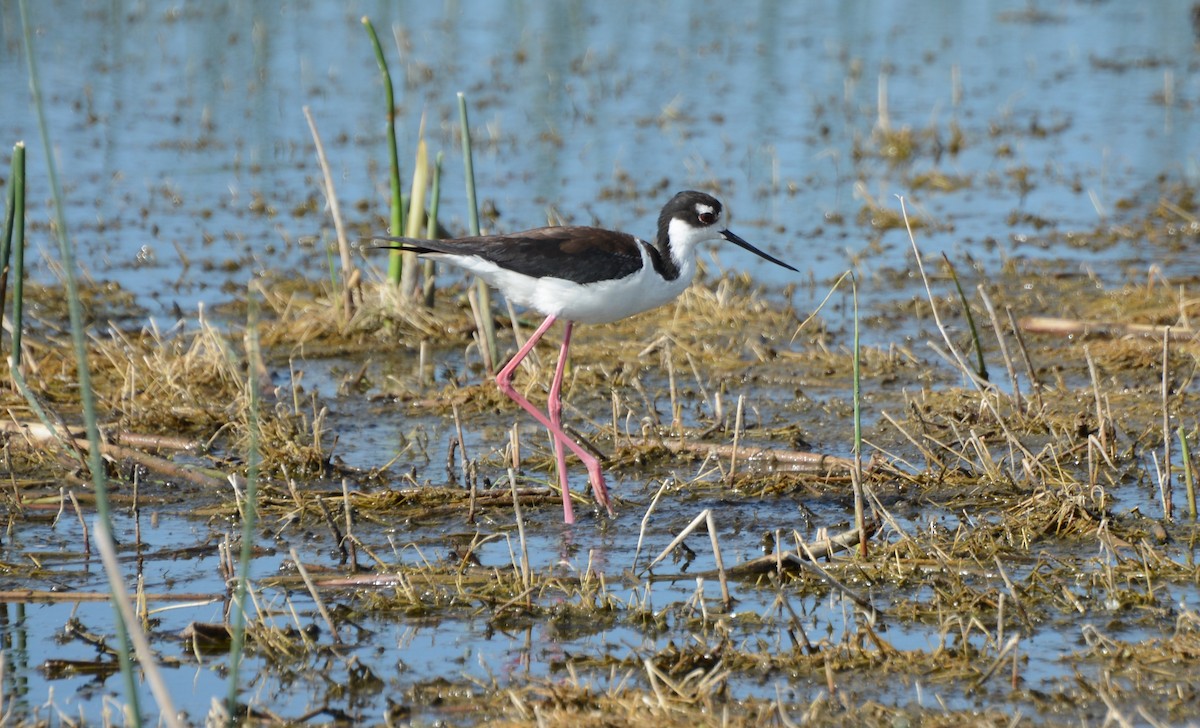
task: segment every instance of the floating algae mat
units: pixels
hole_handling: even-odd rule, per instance
[[[410,303],[384,280],[385,257],[352,251],[357,277],[343,276],[311,133],[301,107],[310,106],[351,240],[385,232],[387,191],[380,78],[356,8],[110,7],[63,15],[53,2],[33,8],[37,59],[80,266],[87,352],[101,423],[119,567],[149,653],[134,666],[141,713],[153,722],[164,707],[148,685],[153,661],[172,705],[191,724],[219,715],[238,648],[237,717],[260,724],[945,724],[1186,724],[1200,718],[1200,576],[1190,492],[1194,489],[1196,237],[1194,41],[1189,4],[1037,8],[1014,4],[890,13],[876,4],[746,8],[704,2],[673,13],[636,4],[607,9],[423,6],[372,18],[393,65],[401,166],[411,170],[423,111],[430,158],[443,151],[439,222],[455,236],[468,228],[454,92],[469,98],[476,184],[485,227],[506,232],[558,220],[652,234],[655,213],[676,189],[705,188],[727,203],[739,235],[807,272],[789,278],[729,251],[704,251],[701,281],[672,304],[627,321],[577,330],[565,382],[566,420],[603,461],[617,516],[596,510],[578,462],[569,461],[579,524],[564,527],[551,441],[490,382],[472,282],[444,270],[429,306]],[[110,585],[101,564],[76,373],[37,131],[23,96],[0,109],[0,149],[22,138],[29,148],[23,373],[33,395],[1,389],[5,515],[0,697],[13,722],[105,724],[130,702],[119,671]],[[233,645],[231,608],[252,463],[258,495],[244,647]],[[545,400],[559,330],[554,328],[515,382],[535,403]],[[496,358],[508,357],[538,321],[495,300]],[[860,332],[862,460],[854,459],[855,288]],[[23,52],[0,55],[5,78],[27,78]],[[0,11],[5,29],[21,27],[16,7]]]

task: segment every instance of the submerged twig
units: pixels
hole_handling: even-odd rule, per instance
[[[105,457],[130,460],[147,469],[165,477],[185,480],[206,488],[224,488],[224,480],[186,467],[160,457],[101,440],[101,452]],[[86,451],[90,449],[90,442],[85,438],[60,427],[52,429],[41,423],[6,421],[0,421],[0,432],[20,434],[35,442],[66,442],[74,446],[77,450]]]
[[[741,579],[775,573],[788,573],[807,568],[804,561],[827,558],[837,552],[851,549],[858,545],[862,539],[871,537],[879,528],[878,521],[867,521],[865,532],[852,528],[836,535],[805,544],[803,550],[772,553],[727,568],[727,578]],[[646,569],[651,568],[660,561],[691,533],[706,517],[702,511]],[[695,573],[663,574],[647,577],[654,581],[672,581],[719,577],[716,569]]]
[[[735,459],[744,463],[751,462],[760,467],[778,467],[783,470],[829,475],[836,472],[847,474],[854,468],[853,459],[820,453],[739,445],[727,445],[697,442],[681,442],[677,439],[655,440],[634,437],[629,439],[629,444],[634,447],[662,446],[674,454],[684,453],[733,461]],[[868,462],[864,470],[869,473],[872,464]]]
[[[1087,335],[1109,337],[1136,336],[1159,338],[1166,336],[1172,341],[1191,341],[1200,331],[1194,329],[1182,327],[1107,321],[1086,321],[1055,317],[1031,316],[1020,318],[1019,327],[1026,332],[1066,336]]]

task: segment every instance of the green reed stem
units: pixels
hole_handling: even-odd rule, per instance
[[[81,469],[86,467],[77,448],[67,443],[62,432],[43,407],[39,396],[32,391],[24,377],[21,366],[21,349],[23,326],[24,242],[25,184],[26,152],[23,141],[14,145],[3,248],[0,252],[0,269],[4,270],[0,278],[0,310],[5,299],[10,259],[12,263],[13,301],[10,374],[19,393],[24,397],[32,412],[51,434],[65,455],[75,459]]]
[[[464,93],[457,93],[461,131],[470,231],[470,235],[477,236],[481,234],[477,201],[470,130],[468,122],[467,104]],[[482,279],[477,279],[476,284],[483,329],[482,333],[487,351],[486,364],[489,372],[493,371],[497,362],[496,334],[492,312],[490,289]]]
[[[853,492],[856,527],[860,534],[860,554],[865,558],[867,554],[867,541],[865,527],[864,500],[862,485],[863,472],[862,467],[861,353],[860,342],[860,323],[856,277],[852,273],[851,278],[854,320],[852,372],[853,420],[854,433],[853,438],[854,469]]]
[[[4,222],[4,233],[0,243],[0,304],[2,304],[5,298],[6,285],[14,222],[15,192],[15,184],[9,184],[6,204]],[[17,163],[17,149],[23,149],[23,144],[19,141],[14,148],[10,176],[15,175]]]
[[[474,236],[481,235],[481,228],[479,220],[475,180],[473,168],[473,160],[471,136],[468,120],[468,111],[464,93],[460,92],[457,95],[461,131],[465,178],[469,220],[469,233]]]
[[[968,322],[977,359],[977,374],[983,381],[990,381],[984,358],[982,343],[973,317],[972,310],[953,265],[944,252],[943,258],[950,271],[952,279],[955,285]]]
[[[246,614],[246,602],[249,586],[249,573],[253,552],[257,519],[257,479],[261,459],[260,388],[256,363],[261,360],[259,343],[257,298],[251,292],[249,298],[247,333],[248,388],[249,398],[247,417],[248,433],[247,473],[244,505],[238,578],[231,610],[231,637],[228,693],[226,705],[229,724],[236,725],[239,672],[243,657],[247,621]]]
[[[66,435],[42,405],[42,400],[29,386],[24,376],[21,364],[22,354],[24,259],[26,150],[23,142],[18,142],[14,147],[3,249],[0,253],[0,266],[4,274],[0,276],[0,309],[3,308],[9,271],[8,266],[11,258],[12,266],[13,296],[10,374],[15,386],[39,421],[47,430],[65,455],[75,460],[81,470],[87,467],[77,447],[66,441]]]
[[[1189,448],[1184,429],[1181,425],[1177,431],[1181,449],[1181,455],[1185,479],[1186,492],[1189,514],[1193,521],[1198,518],[1195,478],[1194,470]]]
[[[25,185],[25,146],[23,142],[14,144],[9,190],[3,249],[0,253],[0,268],[4,268],[0,280],[0,310],[6,298],[6,290],[9,277],[9,263],[12,262],[13,304],[11,321],[12,327],[12,337],[11,370],[17,370],[21,363],[21,341],[23,326],[24,239]]]
[[[381,74],[384,87],[387,110],[386,116],[390,174],[390,234],[397,236],[404,235],[404,215],[401,189],[395,119],[395,108],[393,84],[384,53],[373,25],[367,16],[363,16],[361,20],[370,38]],[[394,249],[389,256],[388,280],[394,285],[399,285],[402,271],[402,252]]]
[[[327,260],[327,269],[329,274],[331,286],[331,298],[336,297],[339,289],[339,279],[336,259],[334,255],[334,251],[331,246],[327,246],[326,250]]]
[[[429,211],[427,215],[427,223],[426,238],[431,239],[437,239],[437,235],[440,198],[440,179],[444,154],[439,151],[436,156],[432,176]],[[427,258],[423,263],[423,302],[426,307],[433,307],[435,288],[435,262]]]
[[[95,539],[110,538],[113,528],[93,390],[88,366],[83,314],[76,277],[76,262],[73,244],[68,235],[63,198],[47,124],[43,99],[37,73],[32,34],[28,20],[27,0],[19,0],[21,22],[30,88],[36,112],[39,131],[45,153],[47,174],[54,204],[55,229],[67,291],[67,299],[73,347],[77,362],[78,380],[83,418],[89,444],[88,460],[94,489],[97,517],[106,526],[102,533],[95,533]],[[120,669],[125,682],[127,723],[141,727],[142,720],[136,679],[132,667],[128,629],[120,610],[116,605],[114,591],[114,620]],[[123,579],[120,573],[107,572],[110,583]]]
[[[431,196],[429,209],[427,215],[427,239],[437,239],[439,206],[440,200],[440,179],[444,155],[440,150],[436,155],[431,184]]]
[[[25,182],[26,152],[24,142],[18,142],[14,147],[4,236],[0,259],[0,311],[5,300],[10,259],[12,263],[13,298],[10,367],[10,375],[17,389],[41,424],[45,427],[65,455],[74,459],[81,469],[86,467],[78,448],[66,441],[65,435],[46,411],[39,396],[32,391],[24,377],[21,364],[21,349],[23,326],[24,245]]]

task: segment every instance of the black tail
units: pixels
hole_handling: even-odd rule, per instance
[[[399,250],[405,252],[411,252],[419,254],[431,253],[436,251],[422,244],[424,241],[418,239],[399,237],[380,236],[371,239],[378,241],[386,241],[393,244],[387,245],[375,245],[369,246],[373,249]]]

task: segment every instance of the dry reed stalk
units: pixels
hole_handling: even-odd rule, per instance
[[[518,423],[514,421],[513,425],[508,429],[509,441],[509,464],[512,469],[519,472],[520,471],[522,458],[521,453],[519,429]]]
[[[991,387],[988,382],[980,379],[976,373],[967,365],[958,349],[954,344],[943,322],[924,267],[919,248],[916,243],[912,227],[910,223],[904,198],[898,195],[904,223],[913,251],[920,276],[925,288],[928,302],[937,328],[958,371],[982,393]],[[930,341],[931,348],[937,350]]]
[[[646,568],[647,571],[652,568],[661,561],[690,535],[706,519],[710,510],[706,509],[698,514],[672,541]]]
[[[336,643],[341,645],[342,641],[336,625],[321,598],[315,584],[301,561],[295,548],[290,546],[289,552],[296,570],[314,601],[316,608],[330,631],[331,636]]]
[[[650,422],[654,428],[660,428],[662,424],[657,412],[656,407],[640,378],[634,377],[631,382],[635,390],[641,398],[645,413],[644,418]]]
[[[79,502],[73,490],[68,490],[67,492],[81,526],[83,541],[83,548],[85,557],[91,555],[91,540],[89,537],[87,523],[85,519]]]
[[[726,572],[718,541],[718,535],[711,509],[706,509],[706,523],[709,533],[719,580],[722,596],[723,605],[726,611],[732,609],[732,600],[729,591]]]
[[[881,610],[876,608],[869,600],[834,577],[820,565],[816,556],[797,532],[793,530],[793,537],[797,546],[797,551],[802,552],[807,556],[807,560],[798,560],[797,563],[803,568],[815,574],[829,585],[849,598],[856,604],[867,611],[869,617],[873,620],[885,613]],[[859,543],[866,541],[866,534],[859,534]]]
[[[472,288],[467,291],[467,296],[476,327],[475,339],[485,363],[485,370],[490,372],[493,368],[496,354],[491,349],[491,343],[486,334],[487,328],[485,318],[491,314],[482,310],[477,289]]]
[[[330,529],[333,540],[340,553],[342,565],[348,564],[349,558],[349,554],[345,540],[345,536],[329,508],[324,497],[317,495],[315,501],[323,517],[326,524]]]
[[[121,576],[120,568],[111,535],[104,520],[98,517],[95,521],[97,536],[97,546],[106,571],[112,592],[111,596],[127,627],[128,635],[137,656],[139,665],[160,710],[160,718],[170,728],[182,728],[182,724],[158,665],[146,634],[140,626],[129,600],[129,595]]]
[[[409,238],[420,238],[426,231],[426,199],[431,173],[428,155],[428,147],[424,136],[426,117],[423,112],[418,127],[413,173],[410,185],[410,199],[403,232],[399,234]],[[417,254],[405,250],[402,254],[403,265],[399,287],[402,296],[411,305],[417,301],[421,288],[417,274],[422,266]]]
[[[988,314],[1012,387],[1014,408],[1019,412],[1023,411],[1022,401],[1019,381],[1013,360],[1009,353],[1006,341],[997,313],[984,285],[979,283],[977,290]]]
[[[744,395],[739,394],[735,414],[733,441],[729,456],[730,460],[729,471],[727,477],[728,482],[732,483],[735,476],[737,468],[740,436],[744,425]]]
[[[684,351],[685,357],[688,364],[697,388],[704,403],[715,416],[715,408],[703,380],[700,375],[696,362],[691,352]]]
[[[928,467],[932,467],[937,465],[941,465],[941,459],[936,456],[934,452],[927,447],[902,426],[887,412],[883,411],[880,416],[889,423],[915,447],[922,455],[925,459]]]
[[[776,698],[774,706],[775,710],[775,714],[779,719],[784,728],[799,728],[799,724],[792,720],[784,704],[783,700],[782,689],[780,685],[776,682]]]
[[[420,342],[419,347],[418,366],[416,379],[418,386],[423,387],[427,386],[433,380],[428,374],[429,367],[430,345],[429,340],[423,338]]]
[[[1028,613],[1025,608],[1023,601],[1018,595],[1015,585],[1005,570],[1001,561],[999,555],[993,555],[993,559],[999,573],[1008,591],[1008,595],[1012,600],[1022,620],[1026,625],[1031,626],[1032,622]]]
[[[1109,427],[1105,424],[1103,403],[1097,370],[1089,348],[1085,343],[1083,347],[1084,358],[1087,364],[1091,381],[1096,415],[1096,425],[1101,447],[1104,452],[1109,452],[1108,433]]]
[[[357,546],[358,540],[353,533],[353,515],[348,482],[346,478],[342,478],[341,485],[342,485],[343,503],[345,526],[345,534],[343,539],[345,542],[345,546],[349,551],[350,564],[352,572],[359,571],[359,566],[357,562]]]
[[[302,110],[312,135],[323,179],[323,189],[335,227],[342,270],[342,284],[343,311],[348,324],[354,313],[353,294],[353,286],[358,276],[351,257],[349,242],[342,218],[339,204],[325,150],[309,107],[305,105]]]
[[[669,481],[664,480],[655,494],[645,512],[641,520],[637,542],[631,568],[634,573],[637,573],[637,564],[651,514],[653,513],[659,501],[669,485]]]
[[[513,507],[518,533],[521,557],[520,562],[521,585],[527,590],[532,589],[532,577],[523,517],[519,498],[517,492],[515,471],[509,469],[508,474],[513,502]]]
[[[458,408],[457,403],[452,403],[452,410],[455,427],[456,438],[455,442],[459,453],[459,461],[464,486],[468,486],[472,480],[469,477],[468,469],[469,459],[466,450],[465,440],[461,417]],[[451,452],[448,457],[452,456]]]
[[[1007,306],[1005,308],[1008,321],[1022,359],[1029,380],[1032,393],[1037,402],[1038,414],[1044,413],[1045,408],[1042,396],[1042,385],[1038,378],[1019,326],[1011,308]]]

